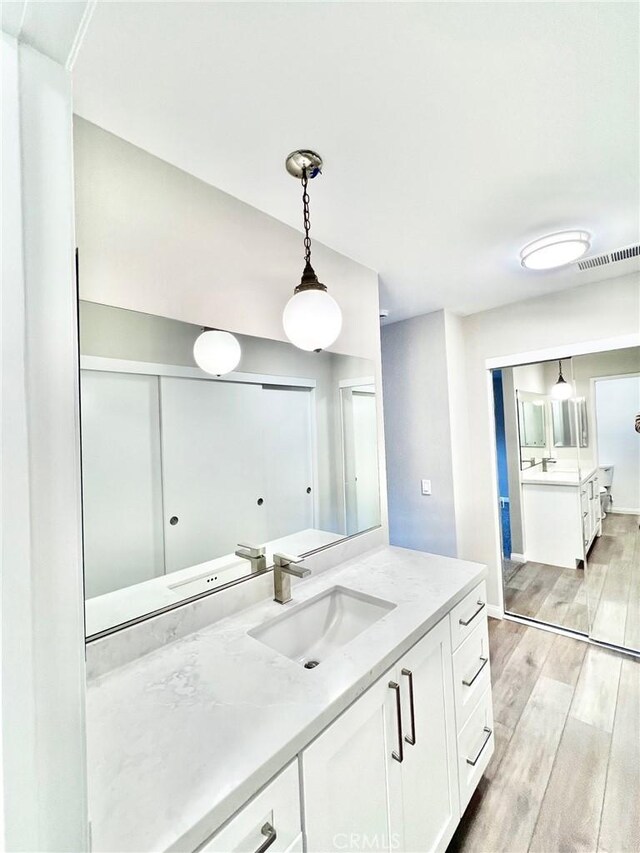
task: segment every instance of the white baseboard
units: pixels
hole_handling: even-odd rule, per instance
[[[606,515],[613,514],[621,514],[640,515],[640,509],[636,509],[624,508],[617,507],[614,509],[610,509],[606,510]]]
[[[503,619],[504,613],[502,609],[497,605],[487,604],[487,614],[491,617],[497,619]]]
[[[511,555],[511,559],[512,561],[521,562],[526,562],[526,558],[524,554],[517,553],[512,551]]]

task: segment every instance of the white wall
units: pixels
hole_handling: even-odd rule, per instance
[[[391,544],[455,557],[457,550],[450,407],[446,341],[445,312],[440,311],[384,326],[382,331],[383,389],[386,417],[385,423],[389,504],[389,530]],[[422,496],[420,480],[424,478],[432,480],[432,496]]]
[[[614,465],[614,470],[611,491],[613,511],[640,513],[640,435],[635,431],[634,424],[635,418],[640,410],[640,376],[628,376],[608,379],[600,379],[595,382],[595,401],[597,428],[598,463],[602,465]]]
[[[77,116],[74,120],[77,237],[80,255],[80,283],[82,299],[179,319],[198,325],[217,326],[235,332],[285,341],[281,312],[300,280],[303,264],[302,233]],[[343,331],[331,350],[371,358],[379,353],[377,273],[313,240],[313,263],[319,278],[339,302],[344,316]],[[292,195],[297,198],[299,188],[283,169],[283,181],[290,181]]]
[[[473,436],[472,453],[464,441],[459,449],[466,459],[462,484],[466,497],[464,508],[457,518],[459,556],[484,562],[489,566],[488,594],[491,604],[498,605],[501,600],[500,580],[501,575],[497,559],[498,552],[497,499],[492,438],[492,403],[487,373],[486,359],[532,352],[549,347],[564,347],[626,335],[637,335],[640,331],[640,277],[636,274],[600,283],[587,285],[468,316],[463,321],[466,351],[466,376],[469,434]]]
[[[84,717],[84,641],[82,598],[78,408],[78,363],[73,256],[74,245],[72,180],[71,89],[69,74],[60,63],[4,35],[2,47],[3,219],[2,372],[3,427],[2,436],[2,718],[4,810],[4,850],[86,850],[88,843]]]

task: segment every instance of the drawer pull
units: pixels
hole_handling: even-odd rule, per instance
[[[468,626],[485,607],[485,603],[478,599],[477,603],[478,607],[476,611],[470,616],[468,620],[465,620],[461,618],[459,620],[459,624],[463,626]]]
[[[488,662],[488,657],[482,657],[481,655],[480,660],[481,662],[479,667],[473,676],[470,680],[466,679],[462,679],[462,684],[467,687],[471,687],[482,671]]]
[[[408,677],[409,681],[410,714],[411,724],[411,735],[404,736],[404,740],[411,745],[415,745],[416,741],[416,733],[415,714],[414,699],[413,674],[411,670],[404,668],[400,671],[402,675]]]
[[[490,739],[492,734],[492,730],[485,726],[483,730],[485,734],[485,738],[481,746],[474,759],[466,758],[466,762],[470,765],[475,766],[480,758],[481,755]]]
[[[390,689],[394,690],[396,695],[396,708],[397,720],[398,742],[398,751],[392,751],[392,757],[401,764],[404,758],[402,724],[400,687],[396,682],[390,681],[388,685]]]
[[[263,853],[276,841],[277,833],[274,827],[267,821],[261,828],[261,835],[266,836],[266,840],[256,849],[255,853]]]

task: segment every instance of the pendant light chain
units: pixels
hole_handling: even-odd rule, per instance
[[[307,264],[310,264],[311,256],[311,242],[309,234],[310,230],[309,196],[307,191],[308,183],[308,179],[307,170],[304,168],[302,176],[303,196],[302,194],[303,206],[304,227],[305,235],[304,241],[305,253],[305,260]]]

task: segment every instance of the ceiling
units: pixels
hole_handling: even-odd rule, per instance
[[[85,118],[289,224],[301,226],[300,188],[284,170],[284,156],[296,147],[312,147],[325,157],[325,173],[311,184],[312,237],[380,272],[382,307],[391,310],[390,322],[444,307],[465,314],[630,272],[638,260],[579,273],[575,267],[540,274],[519,267],[519,248],[539,236],[565,228],[585,228],[593,234],[592,255],[638,242],[640,226],[640,65],[639,6],[636,2],[400,3],[244,3],[98,2],[74,68],[75,110]]]

